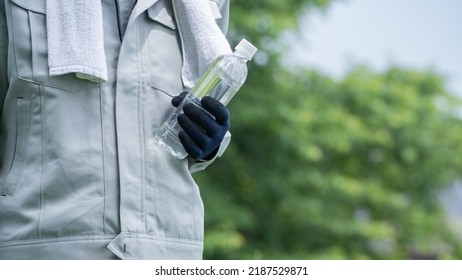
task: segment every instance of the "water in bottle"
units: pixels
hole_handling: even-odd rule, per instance
[[[229,102],[245,81],[248,73],[246,62],[251,60],[257,49],[250,43],[244,39],[236,46],[233,54],[220,56],[215,60],[193,88],[186,96],[178,107],[168,118],[155,135],[154,140],[173,155],[179,159],[184,159],[187,155],[178,137],[178,133],[182,130],[177,120],[178,115],[183,113],[183,106],[188,103],[192,103],[205,111],[200,104],[200,99],[207,95],[216,99],[224,105]]]

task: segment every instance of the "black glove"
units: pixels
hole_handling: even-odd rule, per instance
[[[185,104],[183,108],[184,114],[178,115],[178,121],[183,130],[179,134],[179,138],[186,151],[193,158],[197,160],[208,160],[214,157],[218,150],[219,146],[230,126],[229,120],[230,116],[229,112],[226,107],[217,100],[209,96],[205,96],[201,101],[202,107],[209,112],[212,116],[208,114],[202,109],[191,103]],[[172,99],[172,104],[177,108],[188,92],[184,92]]]

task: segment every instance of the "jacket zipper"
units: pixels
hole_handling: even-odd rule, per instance
[[[124,26],[121,13],[121,9],[119,1],[121,0],[119,0],[115,0],[117,16],[118,24],[119,37],[122,42],[127,26]],[[132,0],[131,4],[130,5],[128,15],[130,15],[134,8],[137,2],[137,0]],[[124,0],[126,1],[128,1],[128,0]]]

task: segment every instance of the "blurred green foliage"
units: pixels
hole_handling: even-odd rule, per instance
[[[231,38],[247,37],[259,47],[265,58],[258,63],[251,63],[247,82],[230,104],[233,140],[226,153],[204,172],[194,175],[200,184],[206,210],[205,258],[212,259],[401,259],[419,257],[450,259],[462,257],[461,243],[448,228],[445,214],[437,197],[442,189],[457,178],[462,167],[462,122],[460,115],[461,101],[446,92],[444,79],[438,73],[393,67],[381,72],[375,72],[363,65],[354,66],[341,81],[337,81],[312,69],[289,71],[282,66],[277,36],[283,31],[297,26],[297,15],[315,9],[325,9],[330,1],[257,1],[231,0]]]

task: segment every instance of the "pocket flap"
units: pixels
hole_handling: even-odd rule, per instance
[[[46,0],[12,0],[14,3],[24,8],[25,9],[40,13],[45,14],[46,14]]]
[[[209,0],[210,7],[213,15],[214,15],[215,19],[219,19],[223,17],[222,16],[219,8],[218,1],[219,0]]]
[[[160,23],[167,27],[172,28],[170,29],[175,29],[177,28],[176,23],[174,19],[173,13],[173,9],[170,2],[169,1],[158,1],[148,9],[148,14],[151,19]],[[169,2],[169,4],[165,3]]]

